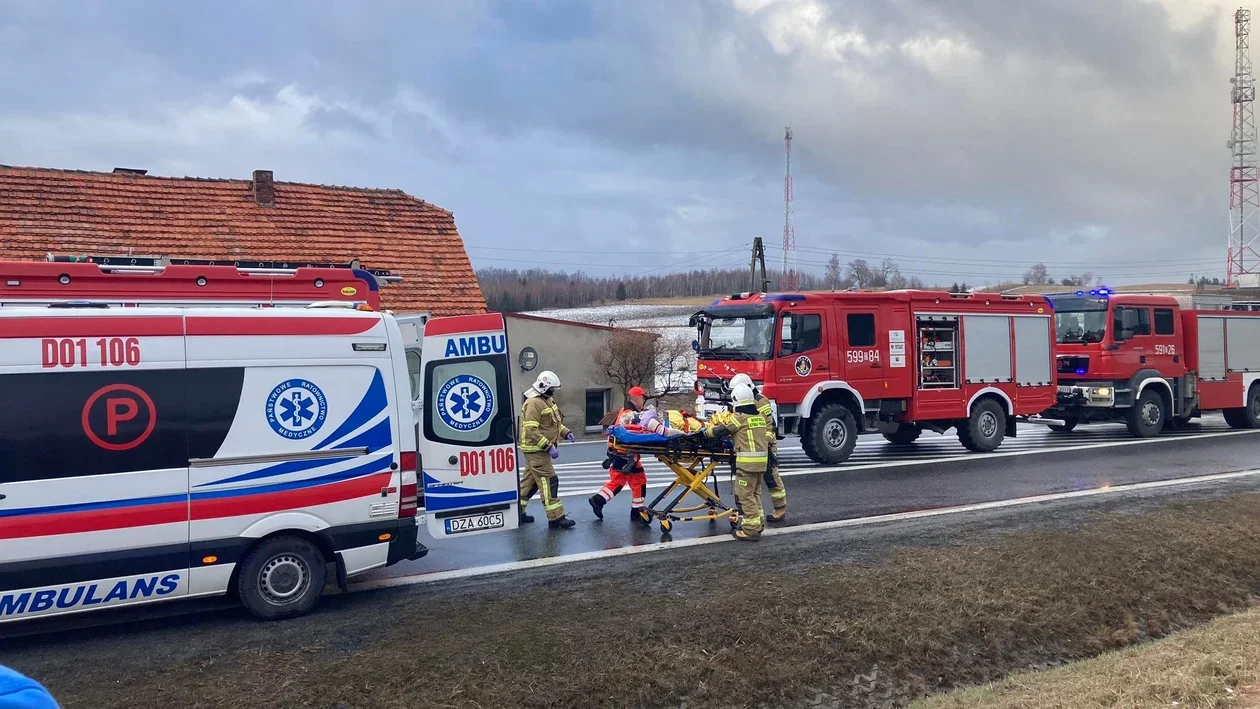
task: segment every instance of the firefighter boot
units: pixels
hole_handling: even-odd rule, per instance
[[[602,496],[597,493],[588,498],[588,501],[596,517],[601,520],[603,519],[603,508],[606,504],[606,500]]]
[[[556,529],[567,529],[575,526],[575,522],[566,516],[562,516],[554,520],[549,521],[549,528]]]
[[[519,515],[519,522],[525,524],[533,523],[535,519],[531,514],[526,513],[522,510]]]

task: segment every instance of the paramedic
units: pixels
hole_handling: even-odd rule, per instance
[[[746,374],[741,373],[734,376],[730,381],[732,387],[743,384],[753,389],[758,411],[767,421],[770,428],[769,445],[769,456],[767,470],[764,476],[764,481],[769,491],[773,507],[773,513],[767,516],[769,522],[781,522],[785,519],[787,508],[786,490],[780,475],[777,453],[778,427],[773,415],[773,408],[768,398],[755,388],[750,377]]]
[[[525,469],[520,482],[520,521],[527,524],[534,521],[533,516],[526,513],[526,506],[536,490],[540,493],[550,528],[572,528],[576,523],[566,517],[559,494],[559,483],[551,460],[559,457],[557,445],[562,437],[572,442],[575,436],[563,423],[563,414],[551,394],[561,386],[559,378],[552,371],[543,371],[530,388],[526,389],[521,412],[521,426],[519,446],[525,461]]]
[[[630,519],[648,527],[652,521],[643,514],[646,493],[647,479],[639,454],[618,447],[610,436],[605,466],[609,469],[610,479],[588,500],[596,517],[603,520],[603,507],[625,486],[629,486],[631,495]],[[646,391],[638,386],[632,386],[627,393],[628,397],[625,405],[617,414],[611,426],[622,426],[635,423],[646,404]]]
[[[731,436],[735,457],[735,494],[740,515],[739,527],[732,533],[737,539],[745,541],[757,541],[763,531],[761,489],[762,478],[768,469],[769,443],[773,435],[768,426],[767,419],[758,412],[752,388],[744,384],[733,387],[732,393],[734,408],[730,421],[705,428],[706,437]]]

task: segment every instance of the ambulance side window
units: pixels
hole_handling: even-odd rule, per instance
[[[412,401],[420,401],[422,389],[421,364],[421,354],[419,350],[407,349],[406,356]]]
[[[469,358],[433,361],[427,365],[422,383],[427,391],[423,421],[425,439],[448,444],[485,446],[510,444],[513,439],[513,413],[520,403],[512,398],[505,357],[497,357],[492,360]]]

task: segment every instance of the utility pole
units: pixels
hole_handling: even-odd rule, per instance
[[[750,291],[764,293],[769,291],[769,282],[766,269],[765,256],[763,243],[761,237],[753,237],[752,254],[750,262]],[[757,265],[760,264],[761,272],[761,277],[758,281],[757,274]]]

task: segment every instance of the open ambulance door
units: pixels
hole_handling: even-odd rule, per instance
[[[420,360],[420,409],[417,413],[424,499],[429,533],[435,538],[462,536],[517,528],[518,478],[513,399],[505,321],[500,313],[430,318],[424,324]]]

